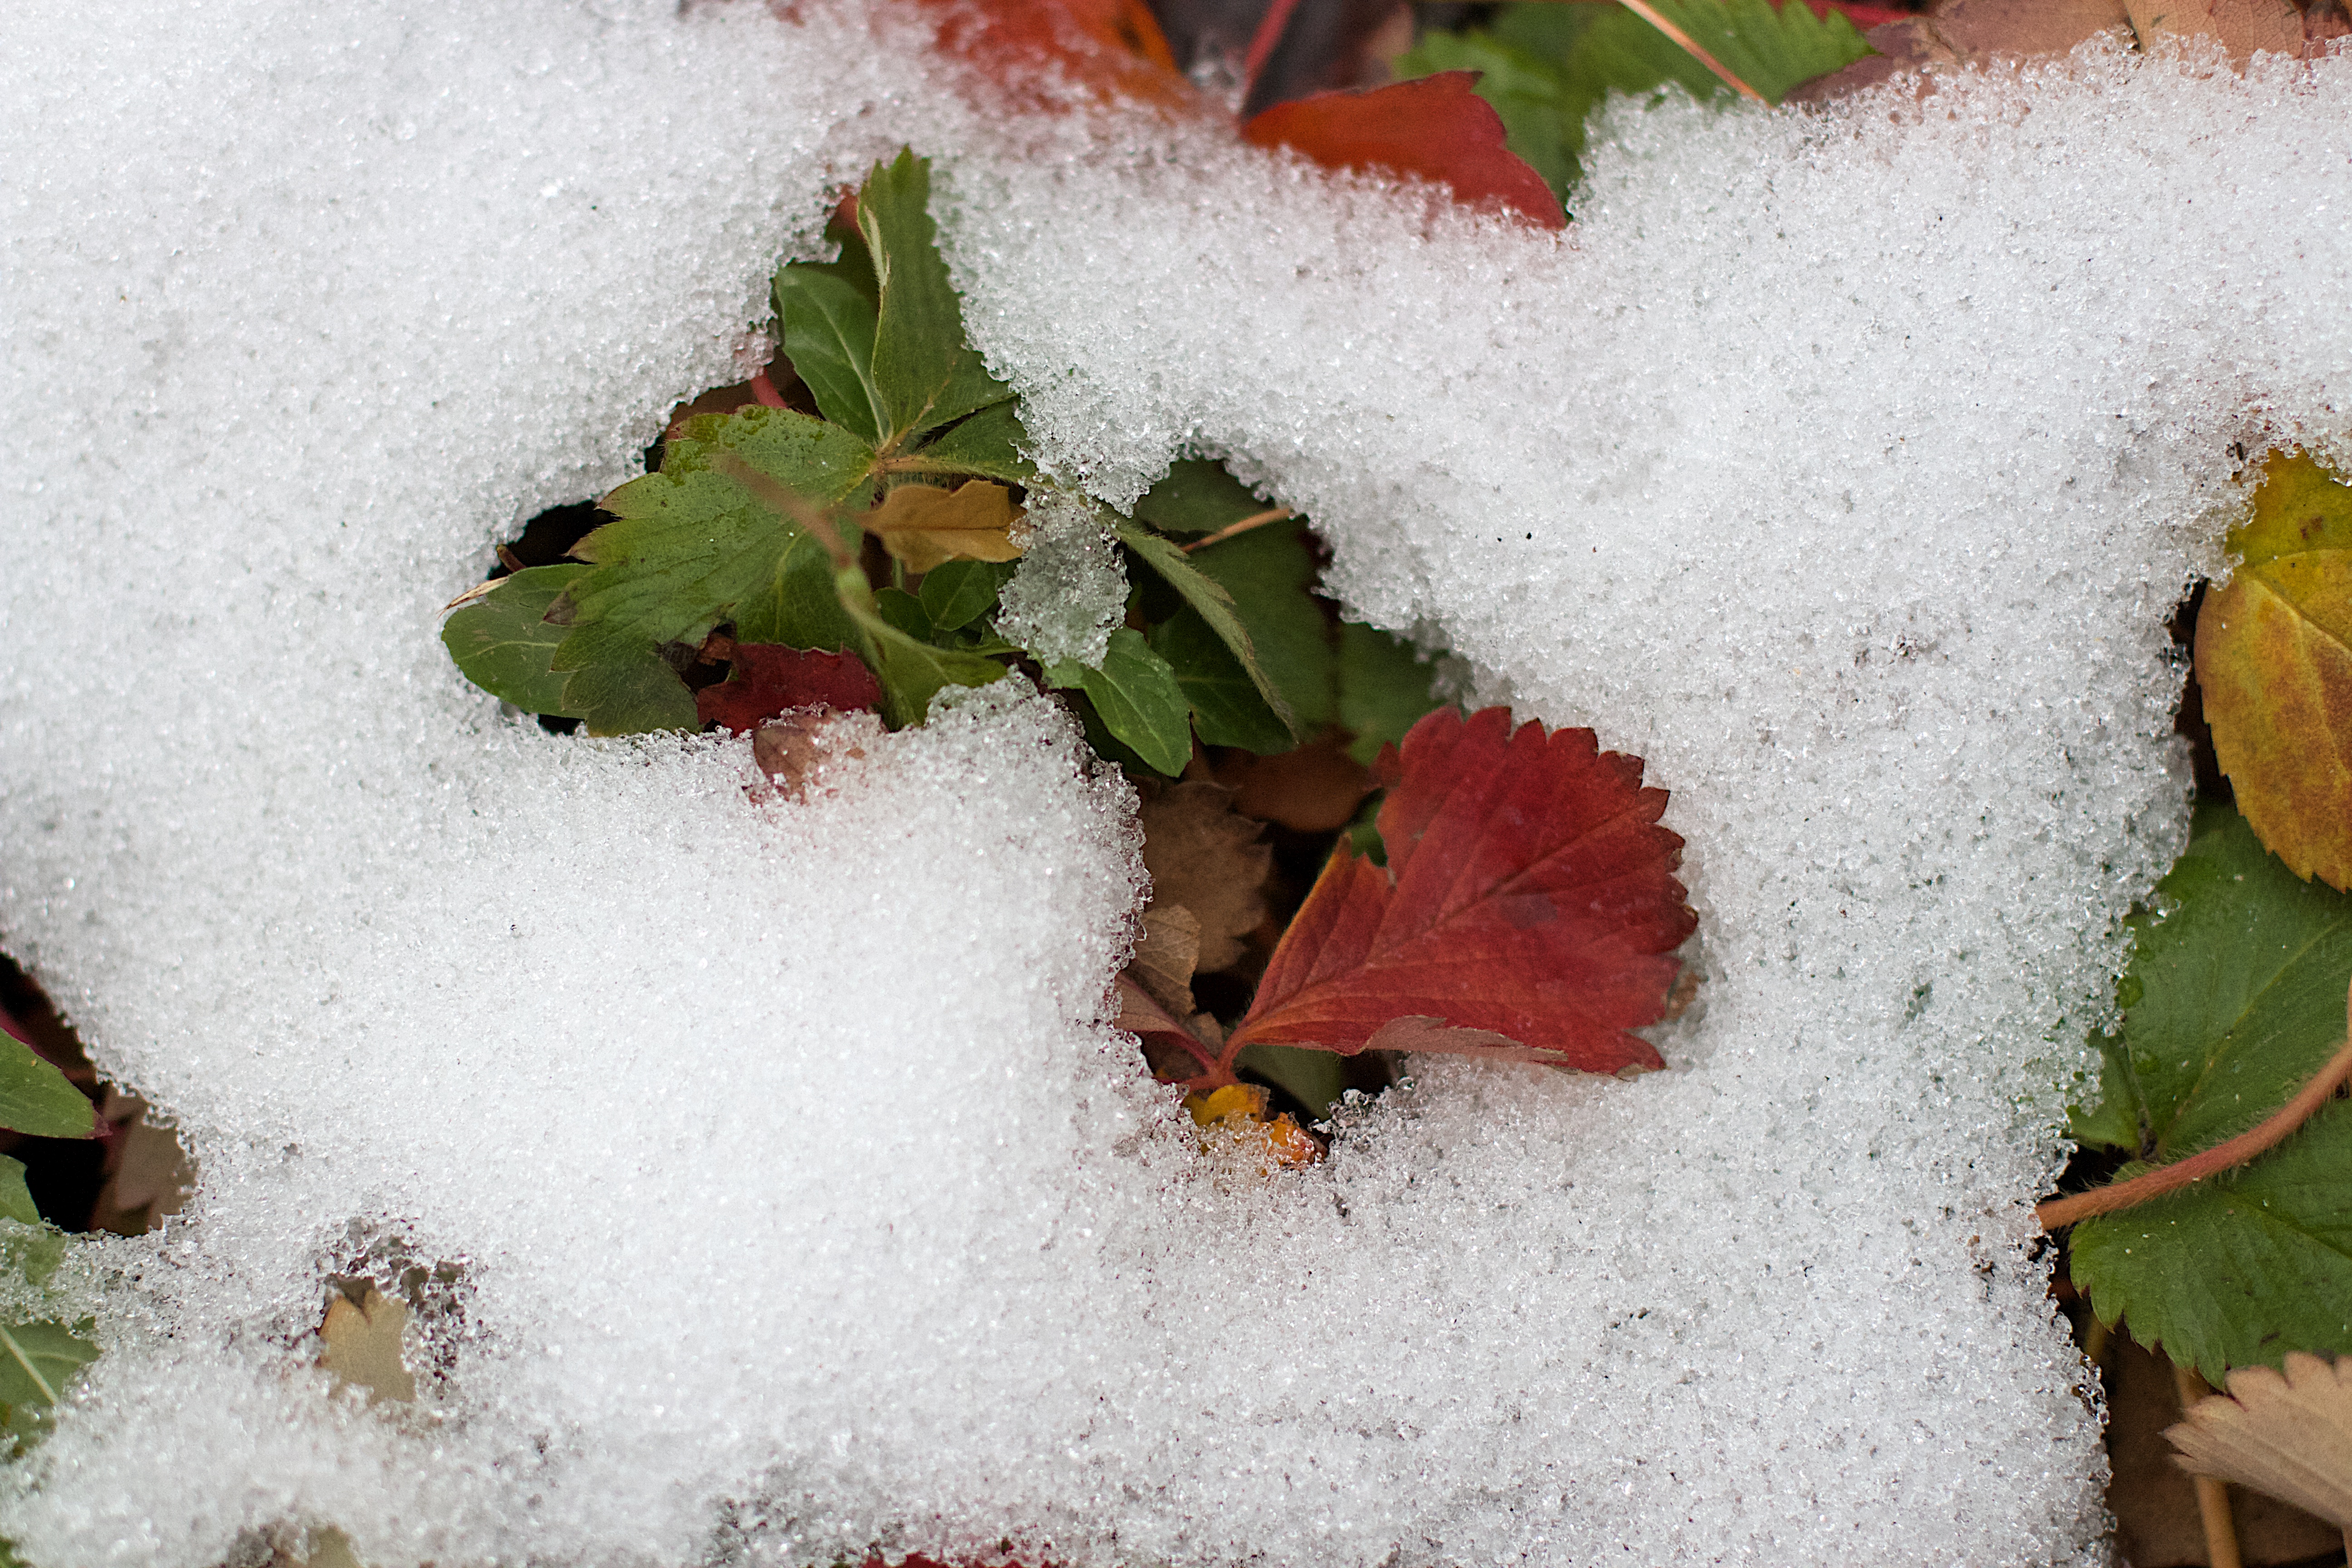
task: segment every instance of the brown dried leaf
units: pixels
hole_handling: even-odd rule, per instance
[[[402,1340],[408,1315],[405,1304],[369,1285],[356,1302],[347,1292],[338,1291],[331,1301],[319,1333],[326,1347],[316,1364],[333,1374],[341,1384],[365,1387],[370,1405],[383,1399],[411,1403],[415,1397],[415,1382],[402,1358]]]
[[[2195,1474],[2219,1478],[2286,1501],[2352,1531],[2352,1357],[2332,1363],[2316,1355],[2294,1352],[2285,1358],[2284,1373],[2261,1365],[2234,1369],[2228,1377],[2229,1394],[2201,1399],[2165,1435],[2179,1451],[2181,1467]]]
[[[1348,738],[1335,731],[1286,752],[1261,756],[1236,750],[1225,753],[1214,769],[1216,781],[1235,790],[1234,809],[1248,817],[1309,833],[1330,832],[1347,825],[1375,784],[1371,773],[1347,754]]]
[[[2260,49],[2306,58],[2319,54],[2321,45],[2351,30],[2341,5],[2335,0],[2316,0],[2306,10],[2289,0],[2126,0],[2132,26],[2143,46],[2166,37],[2213,38],[2241,59]]]
[[[972,479],[951,491],[940,487],[910,483],[898,486],[861,520],[864,529],[876,535],[887,552],[916,573],[928,572],[953,558],[998,563],[1017,559],[1023,550],[1011,540],[1012,527],[1024,514],[1013,505],[1007,486]]]
[[[1129,973],[1151,996],[1177,1018],[1190,1018],[1197,1009],[1190,984],[1197,967],[1201,931],[1199,919],[1181,904],[1156,904],[1142,916],[1143,932],[1129,966]]]
[[[1202,781],[1187,781],[1171,785],[1143,805],[1139,815],[1145,834],[1144,858],[1152,881],[1154,908],[1181,904],[1196,918],[1199,927],[1197,973],[1214,973],[1236,963],[1245,952],[1242,938],[1267,917],[1262,891],[1271,863],[1271,847],[1257,842],[1263,825],[1234,813],[1231,790]]]

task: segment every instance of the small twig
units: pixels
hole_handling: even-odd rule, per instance
[[[2158,1167],[2133,1179],[2038,1205],[2034,1215],[2044,1231],[2053,1231],[2076,1221],[2133,1206],[2246,1163],[2280,1143],[2305,1123],[2352,1075],[2352,1037],[2328,1061],[2284,1108],[2252,1130],[2191,1157]]]
[[[1242,519],[1210,534],[1180,547],[1183,552],[1190,553],[1224,541],[1236,535],[1273,522],[1289,519],[1296,514],[1288,508],[1274,508]]]
[[[2193,1485],[2211,1568],[2242,1568],[2240,1546],[2235,1533],[2226,1482],[2215,1478],[2191,1473]],[[2185,1416],[2198,1401],[2213,1392],[2193,1367],[2174,1363],[2177,1394],[2181,1412]]]
[[[1252,38],[1244,62],[1244,95],[1254,89],[1260,74],[1277,47],[1299,0],[1272,0]]]
[[[1744,96],[1758,102],[1769,102],[1761,93],[1726,68],[1687,34],[1660,15],[1646,0],[1622,0],[1622,4],[1659,30],[1727,84]]]

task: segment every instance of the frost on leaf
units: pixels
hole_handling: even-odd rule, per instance
[[[2352,488],[2305,455],[2273,454],[2255,495],[2252,518],[2228,540],[2243,561],[2229,582],[2208,597],[2197,619],[2196,669],[2218,760],[2231,782],[2237,804],[2262,839],[2298,877],[2316,877],[2339,889],[2352,888]]]

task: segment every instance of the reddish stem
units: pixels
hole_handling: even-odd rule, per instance
[[[1768,101],[1761,93],[1726,68],[1685,32],[1666,19],[1644,0],[1622,0],[1622,4],[1652,25],[1726,83],[1748,99],[1760,102]]]
[[[1300,0],[1272,0],[1254,35],[1244,59],[1244,95],[1254,89],[1259,77],[1279,43]]]
[[[2352,1075],[2352,1037],[2347,1042],[2285,1106],[2252,1130],[2189,1158],[2151,1170],[2136,1178],[2064,1198],[2048,1200],[2036,1206],[2036,1217],[2044,1231],[2053,1231],[2076,1221],[2133,1206],[2249,1162],[2281,1142],[2305,1123]]]
[[[757,400],[764,406],[780,409],[787,407],[786,401],[778,392],[770,379],[766,366],[761,368],[750,381],[750,388]]]

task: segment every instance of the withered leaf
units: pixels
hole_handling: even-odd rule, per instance
[[[1181,905],[1199,921],[1198,973],[1215,973],[1237,962],[1245,951],[1241,939],[1266,918],[1262,890],[1271,864],[1271,847],[1257,842],[1262,825],[1233,812],[1231,791],[1206,781],[1186,781],[1171,785],[1140,807],[1139,817],[1145,835],[1144,859],[1153,883],[1153,906]]]
[[[415,1396],[415,1381],[403,1361],[402,1341],[408,1316],[406,1304],[368,1284],[357,1302],[345,1291],[338,1290],[331,1300],[319,1334],[325,1346],[317,1364],[332,1374],[341,1384],[365,1388],[370,1405],[383,1399],[410,1403]]]
[[[927,572],[954,558],[998,563],[1017,558],[1023,551],[1012,539],[1013,525],[1023,514],[1013,505],[1008,487],[985,479],[971,479],[951,490],[927,484],[907,483],[891,489],[881,503],[860,519],[863,526],[878,538],[887,551],[913,572]]]

